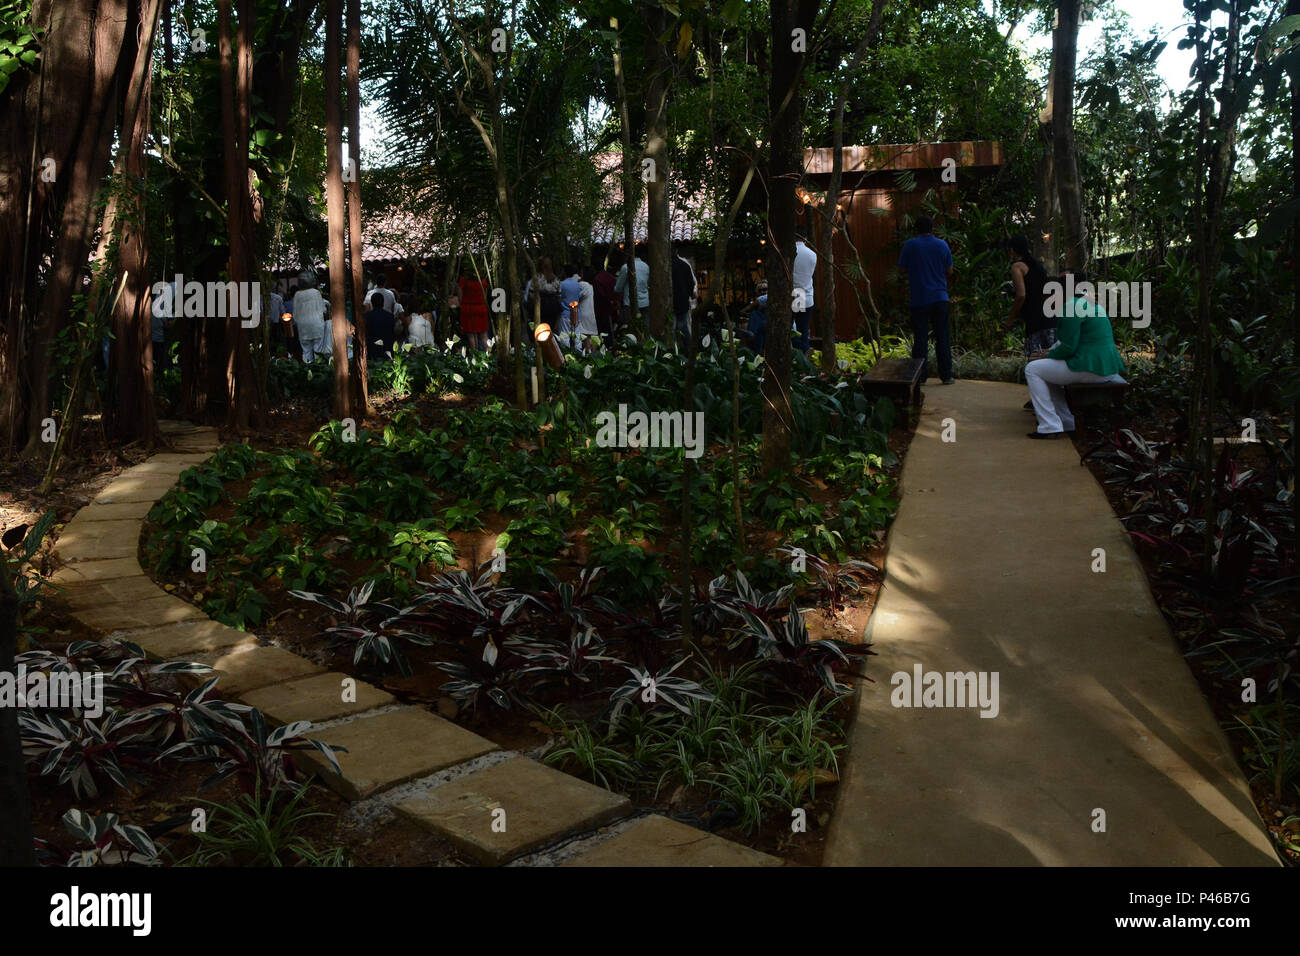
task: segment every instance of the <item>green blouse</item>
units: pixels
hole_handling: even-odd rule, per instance
[[[1093,373],[1102,377],[1124,372],[1124,363],[1115,345],[1109,317],[1101,307],[1084,298],[1075,298],[1072,309],[1067,307],[1059,318],[1056,331],[1057,343],[1048,354],[1047,358],[1065,360],[1071,371]]]

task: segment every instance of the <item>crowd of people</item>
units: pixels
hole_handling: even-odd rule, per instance
[[[1006,329],[1022,324],[1029,399],[1023,407],[1036,413],[1037,427],[1029,438],[1055,438],[1074,432],[1075,422],[1064,393],[1069,384],[1123,383],[1124,363],[1116,346],[1110,320],[1083,270],[1069,270],[1055,278],[1032,254],[1027,237],[1018,234],[1006,241],[1014,299]],[[393,291],[382,273],[373,276],[365,296],[367,354],[377,360],[391,359],[398,348],[446,348],[459,340],[468,349],[486,352],[492,344],[492,314],[506,311],[504,290],[492,289],[466,261],[441,315],[431,299]],[[613,274],[606,268],[566,263],[557,271],[551,258],[542,256],[523,291],[524,321],[531,327],[535,319],[549,326],[562,348],[592,352],[631,322],[633,284],[626,262]],[[934,233],[934,221],[922,215],[915,220],[916,235],[904,242],[897,265],[907,281],[913,338],[912,359],[922,361],[921,382],[929,378],[929,346],[933,339],[940,381],[946,385],[954,383],[948,294],[956,272],[951,248]],[[308,363],[334,355],[330,303],[321,292],[316,271],[305,268],[283,294],[272,292],[263,303],[264,313],[276,317],[277,340],[289,355]],[[810,331],[815,319],[815,275],[818,257],[800,228],[791,271],[793,345],[806,353],[812,345]],[[692,339],[692,314],[699,297],[698,279],[679,242],[674,242],[671,264],[672,310],[678,344],[688,347]],[[740,312],[746,323],[739,335],[753,351],[763,355],[767,339],[768,283],[760,279],[755,297]],[[649,309],[651,272],[643,243],[635,244],[632,267],[638,311]],[[166,363],[166,319],[155,313],[153,335],[156,365]],[[1074,289],[1073,299],[1053,308],[1049,287]],[[349,360],[353,355],[355,326],[348,303],[346,346]]]
[[[1044,265],[1032,255],[1027,237],[1017,234],[1006,241],[1014,300],[1006,329],[1022,322],[1024,330],[1025,376],[1030,396],[1024,407],[1034,412],[1038,427],[1027,435],[1032,439],[1053,439],[1075,432],[1075,421],[1066,397],[1065,386],[1073,384],[1123,383],[1124,364],[1114,340],[1110,318],[1100,304],[1086,271],[1069,269],[1060,277],[1050,277]],[[929,343],[933,335],[939,377],[945,386],[954,382],[950,339],[949,288],[954,275],[954,261],[949,245],[933,233],[933,220],[923,215],[915,221],[917,235],[903,244],[898,265],[908,282],[913,333],[913,360],[924,362],[920,381],[927,379]],[[1051,284],[1075,290],[1073,298],[1054,308],[1048,291]]]

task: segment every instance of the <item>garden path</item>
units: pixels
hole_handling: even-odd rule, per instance
[[[890,532],[885,581],[867,632],[879,655],[867,661],[872,683],[862,683],[847,761],[825,855],[825,865],[1277,865],[1277,860],[1234,756],[1152,597],[1141,563],[1101,489],[1069,441],[1035,442],[1026,438],[1033,425],[1022,386],[968,381],[930,389],[902,472],[902,506]],[[985,718],[978,708],[893,706],[895,673],[914,683],[915,667],[925,672],[984,672],[998,702]],[[1098,549],[1104,549],[1105,571],[1097,571]]]
[[[118,475],[60,531],[54,547],[63,565],[51,578],[72,615],[96,634],[126,638],[156,659],[206,662],[214,671],[189,676],[192,684],[217,674],[221,696],[259,708],[273,726],[309,721],[308,735],[346,749],[337,754],[342,773],[334,773],[309,750],[296,754],[323,782],[354,803],[378,802],[378,813],[395,813],[452,841],[467,859],[482,865],[647,866],[735,867],[781,865],[782,860],[659,815],[637,813],[628,799],[507,750],[418,706],[403,706],[380,688],[325,669],[253,635],[209,620],[202,610],[154,584],[139,564],[137,554],[145,516],[186,470],[205,461],[220,445],[216,429],[177,422],[161,422],[172,449]]]

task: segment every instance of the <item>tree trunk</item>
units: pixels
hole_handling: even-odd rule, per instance
[[[623,262],[627,270],[626,296],[629,302],[629,324],[634,331],[639,329],[639,315],[636,271],[634,267],[635,253],[635,219],[640,197],[635,185],[636,178],[627,94],[619,38],[615,31],[613,57],[617,94],[619,101],[623,175],[622,205],[624,234],[624,253]],[[613,19],[611,25],[617,32],[618,22]]]
[[[817,0],[772,0],[770,7],[771,38],[770,117],[768,195],[769,288],[765,367],[761,385],[763,408],[762,460],[765,473],[788,471],[791,461],[793,418],[790,393],[792,345],[794,234],[796,222],[795,191],[802,169],[802,102],[801,84],[805,53],[794,49],[795,30],[803,29],[805,38],[810,34]]]
[[[1234,164],[1235,135],[1239,111],[1236,93],[1240,30],[1240,0],[1231,0],[1222,56],[1222,77],[1219,91],[1211,92],[1211,39],[1197,41],[1195,70],[1198,81],[1197,171],[1193,201],[1194,241],[1198,266],[1197,299],[1197,329],[1190,431],[1194,459],[1200,471],[1202,513],[1205,519],[1202,570],[1208,581],[1212,574],[1216,530],[1214,490],[1214,414],[1215,410],[1214,335],[1212,312],[1214,284],[1220,262],[1223,207]],[[1196,11],[1198,21],[1209,20],[1209,10],[1199,4]],[[1220,103],[1217,117],[1211,102],[1216,100]]]
[[[361,219],[360,146],[361,139],[359,91],[359,72],[361,25],[360,0],[347,0],[347,93],[349,114],[348,123],[350,157],[353,163],[352,176],[347,188],[349,239],[348,245],[351,270],[351,290],[356,331],[355,342],[355,361],[353,367],[353,403],[358,418],[363,418],[369,413],[368,390],[368,361],[365,316],[363,261],[363,239]]]
[[[330,310],[334,367],[334,418],[341,420],[351,417],[351,397],[349,389],[349,365],[346,355],[347,324],[345,304],[346,299],[344,231],[346,227],[342,173],[342,148],[339,50],[341,39],[342,0],[327,0],[324,72],[327,161],[327,200]]]
[[[884,0],[874,0],[866,31],[854,51],[837,92],[832,114],[832,170],[824,207],[818,252],[822,271],[822,287],[818,294],[822,304],[819,311],[822,337],[821,366],[828,374],[837,371],[835,342],[836,334],[835,324],[836,316],[834,239],[836,219],[843,175],[843,134],[845,113],[851,80],[869,51],[874,48],[879,37],[884,9]]]
[[[259,424],[264,403],[257,394],[258,379],[253,367],[248,334],[238,308],[239,291],[251,285],[257,273],[253,255],[253,213],[251,205],[248,157],[255,4],[254,0],[238,0],[238,58],[232,47],[230,29],[230,0],[218,0],[218,21],[223,133],[226,150],[223,179],[227,203],[227,230],[229,253],[227,272],[235,290],[225,317],[225,385],[227,426],[239,434]]]
[[[1054,61],[1050,69],[1045,91],[1045,105],[1038,118],[1037,131],[1040,143],[1039,161],[1037,171],[1037,196],[1034,225],[1034,235],[1030,237],[1035,254],[1042,261],[1050,276],[1056,274],[1059,267],[1057,255],[1057,223],[1059,216],[1059,205],[1054,166],[1054,147],[1053,142],[1055,85],[1056,69]]]
[[[669,159],[667,137],[667,113],[666,104],[673,66],[671,56],[662,39],[669,28],[667,13],[657,1],[646,12],[646,56],[649,69],[646,86],[647,139],[644,157],[653,163],[651,175],[647,182],[647,242],[649,271],[649,335],[666,342],[670,340],[675,322],[668,319],[672,311],[671,248],[668,196]]]
[[[1084,269],[1087,263],[1087,240],[1082,211],[1082,192],[1074,133],[1073,108],[1077,54],[1077,43],[1082,0],[1060,0],[1057,13],[1057,23],[1053,33],[1053,73],[1052,132],[1053,166],[1060,210],[1062,241],[1066,267],[1072,269]]]
[[[117,237],[117,267],[128,279],[112,313],[118,404],[111,431],[120,439],[140,441],[151,451],[159,439],[154,400],[154,378],[148,236],[144,195],[146,173],[144,145],[149,130],[153,39],[160,12],[160,0],[147,0],[124,107],[120,149],[117,167],[122,177],[122,199],[111,201],[105,216],[104,234]]]
[[[114,86],[131,61],[122,62],[122,47],[128,25],[134,25],[124,0],[36,0],[29,21],[43,32],[39,73],[23,71],[13,74],[0,117],[0,310],[0,446],[7,455],[26,444],[26,451],[43,454],[48,450],[40,440],[41,420],[49,414],[49,345],[64,323],[74,295],[81,290],[85,266],[100,216],[95,201],[111,153],[116,121]],[[43,298],[37,301],[36,265],[50,260]]]

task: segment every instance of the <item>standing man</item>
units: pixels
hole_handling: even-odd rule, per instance
[[[370,297],[370,310],[365,313],[367,349],[369,355],[377,360],[391,359],[396,335],[396,323],[394,314],[386,308],[381,290],[375,290]]]
[[[644,260],[645,248],[644,243],[639,242],[634,245],[634,260],[635,278],[637,289],[638,309],[643,316],[649,306],[649,290],[650,272],[648,264]],[[628,287],[628,270],[625,262],[618,272],[615,284],[615,291],[622,293],[624,310],[621,324],[628,325],[631,319],[630,291]]]
[[[563,346],[569,347],[571,334],[578,324],[578,310],[581,297],[581,278],[578,266],[570,263],[564,266],[561,281],[561,308],[559,337]]]
[[[673,310],[675,321],[675,328],[680,345],[689,349],[692,341],[691,316],[692,303],[697,295],[697,280],[692,267],[681,255],[682,245],[681,240],[674,240],[671,267]]]
[[[591,282],[593,289],[593,306],[599,335],[608,342],[618,310],[616,286],[616,277],[603,266],[594,276]]]
[[[293,322],[302,352],[302,362],[309,364],[317,357],[330,354],[330,347],[325,336],[329,304],[316,287],[318,278],[314,270],[304,269],[299,275],[299,287],[293,298]]]
[[[168,364],[168,356],[166,344],[166,330],[173,323],[177,310],[176,298],[179,292],[176,282],[173,280],[167,284],[167,291],[152,306],[151,331],[151,344],[154,368],[159,371]]]
[[[795,328],[798,334],[794,345],[806,354],[810,349],[810,324],[815,316],[814,297],[814,276],[818,255],[806,244],[807,232],[806,227],[800,226],[797,231],[792,278],[795,299],[793,305]]]
[[[917,235],[903,245],[898,265],[908,280],[914,339],[912,357],[924,362],[921,383],[928,377],[928,346],[930,329],[933,328],[939,375],[943,385],[953,384],[950,335],[948,282],[953,273],[953,258],[948,244],[933,234],[933,220],[926,215],[916,219]]]

